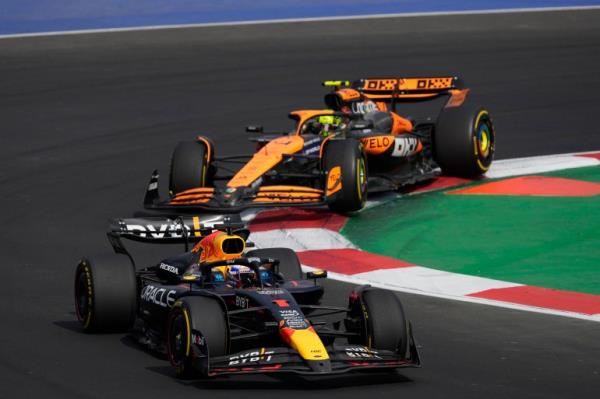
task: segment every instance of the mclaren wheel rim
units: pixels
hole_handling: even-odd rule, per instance
[[[477,138],[478,153],[485,159],[489,156],[491,149],[492,142],[490,129],[487,123],[482,123],[478,129]]]
[[[365,162],[364,158],[360,157],[357,161],[357,182],[358,196],[361,201],[364,201],[366,196],[367,182],[367,174]]]
[[[491,164],[494,155],[495,141],[495,135],[493,127],[487,111],[483,110],[477,115],[473,138],[474,150],[477,164],[481,172],[486,172]]]

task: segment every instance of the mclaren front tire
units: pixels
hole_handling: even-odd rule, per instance
[[[342,140],[332,140],[326,143],[323,157],[324,159],[323,165],[326,172],[325,190],[329,208],[334,212],[341,213],[347,213],[357,211],[363,208],[367,199],[367,186],[368,176],[366,156],[360,142],[354,139],[349,138]]]
[[[209,140],[200,136],[196,141],[191,141],[179,142],[173,152],[171,158],[170,167],[169,190],[170,195],[174,195],[192,188],[209,187],[213,185],[214,168],[212,162],[214,155],[214,150],[213,146]]]

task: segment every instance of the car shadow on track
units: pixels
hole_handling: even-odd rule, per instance
[[[263,390],[267,389],[316,390],[336,389],[342,386],[363,386],[388,384],[410,383],[414,381],[396,371],[386,371],[368,370],[360,372],[325,376],[305,376],[294,374],[281,373],[263,374],[233,375],[221,376],[205,380],[182,380],[177,378],[174,370],[169,364],[166,356],[141,344],[132,335],[127,335],[120,338],[121,343],[129,348],[142,351],[155,358],[165,360],[165,366],[159,366],[145,367],[150,371],[169,378],[178,383],[187,386],[194,386],[200,389],[209,390],[229,390],[248,389]]]
[[[152,350],[147,346],[139,342],[133,335],[127,334],[120,339],[121,343],[129,348],[141,351],[157,359],[168,361],[166,355],[156,350]]]
[[[328,376],[304,376],[292,374],[274,374],[262,375],[258,374],[248,375],[237,375],[221,376],[206,380],[185,381],[176,378],[174,370],[169,366],[147,367],[147,370],[169,377],[180,384],[206,390],[279,390],[283,389],[294,390],[317,390],[338,389],[342,386],[346,387],[409,383],[414,381],[396,371],[386,372],[367,372],[343,374]]]
[[[83,333],[83,330],[80,322],[76,320],[60,320],[58,321],[53,321],[52,324],[70,331],[78,333]]]
[[[285,389],[292,390],[318,390],[337,389],[341,386],[347,387],[356,386],[365,386],[387,384],[402,384],[414,382],[413,380],[397,371],[366,371],[328,376],[305,376],[284,373],[278,374],[258,374],[221,376],[205,380],[197,380],[191,381],[178,379],[173,368],[169,364],[165,355],[139,343],[133,336],[128,334],[118,338],[122,344],[132,350],[139,350],[155,358],[165,361],[165,366],[159,366],[145,367],[150,371],[166,377],[179,384],[205,390],[238,390],[242,389],[267,390]],[[57,326],[76,333],[83,333],[80,323],[76,320],[63,320],[52,322]]]

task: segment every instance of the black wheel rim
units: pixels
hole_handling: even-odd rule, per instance
[[[168,344],[170,361],[176,368],[181,366],[186,355],[187,338],[186,323],[183,314],[179,313],[173,317],[169,331],[169,340]]]
[[[87,277],[86,279],[86,274],[80,271],[77,276],[75,289],[76,314],[79,321],[85,324],[89,323],[90,312],[91,308],[89,293],[90,289]]]

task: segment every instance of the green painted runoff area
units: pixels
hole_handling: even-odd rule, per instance
[[[589,197],[549,197],[470,195],[447,195],[441,191],[404,197],[362,212],[348,221],[342,230],[344,235],[363,250],[396,258],[422,266],[453,272],[531,285],[596,294],[600,294],[600,195]],[[600,166],[560,171],[541,175],[600,182]]]

